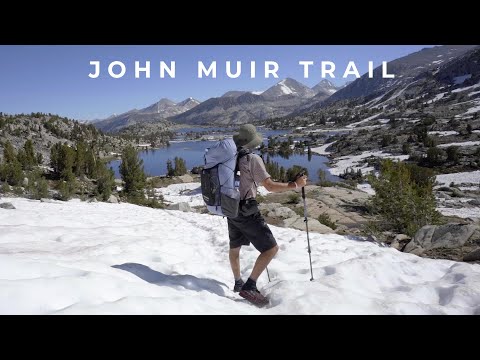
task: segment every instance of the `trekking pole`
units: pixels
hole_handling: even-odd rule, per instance
[[[267,274],[269,282],[271,282],[270,277],[268,270],[268,267],[266,267]]]
[[[305,189],[306,188],[302,187],[302,195],[304,207],[304,221],[306,225],[307,236],[308,250],[310,263],[311,277],[310,281],[314,281],[313,274],[311,258],[311,251],[309,237],[308,222],[307,211],[305,193]]]

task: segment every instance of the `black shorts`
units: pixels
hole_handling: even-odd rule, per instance
[[[243,245],[249,246],[251,242],[257,250],[262,253],[275,247],[277,243],[271,231],[257,208],[256,212],[250,215],[245,216],[242,212],[242,208],[241,207],[239,216],[235,218],[228,218],[228,226],[230,242],[230,249],[237,248]]]

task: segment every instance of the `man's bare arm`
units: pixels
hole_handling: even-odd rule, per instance
[[[306,186],[307,176],[303,176],[298,178],[295,182],[284,183],[280,182],[276,182],[274,181],[270,178],[265,179],[261,184],[263,186],[269,191],[272,192],[280,192],[292,190]]]

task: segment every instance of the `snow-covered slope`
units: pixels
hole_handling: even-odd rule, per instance
[[[127,204],[86,203],[77,201],[44,203],[25,199],[1,199],[14,203],[15,210],[0,209],[0,314],[64,314],[68,313],[121,314],[456,314],[480,314],[480,266],[443,260],[425,259],[371,243],[336,235],[311,234],[312,256],[315,280],[310,282],[306,236],[302,231],[271,226],[280,246],[280,251],[269,267],[271,283],[262,275],[257,284],[271,299],[271,306],[262,310],[247,303],[231,291],[232,277],[228,261],[228,238],[226,220],[209,215],[150,209]],[[250,273],[258,252],[252,247],[245,247],[240,255],[244,278]]]

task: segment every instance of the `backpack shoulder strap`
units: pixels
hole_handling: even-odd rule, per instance
[[[237,171],[239,171],[239,162],[241,158],[250,154],[250,151],[247,149],[243,149],[243,148],[239,150],[238,149],[237,156],[235,170],[234,169],[236,175]]]

